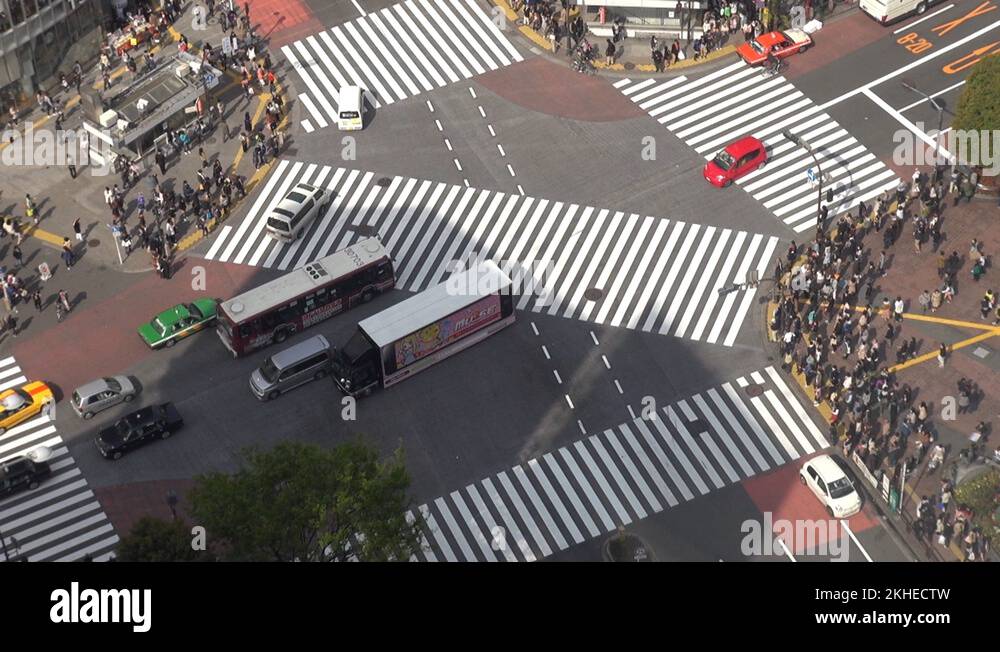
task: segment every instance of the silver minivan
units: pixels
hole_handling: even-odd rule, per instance
[[[329,373],[332,354],[329,342],[321,335],[316,335],[268,357],[260,367],[251,373],[250,387],[255,396],[262,400],[276,399],[280,394],[310,381],[321,379]]]

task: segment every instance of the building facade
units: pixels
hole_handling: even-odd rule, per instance
[[[19,107],[32,100],[37,88],[50,88],[59,73],[68,71],[76,59],[86,63],[97,56],[104,31],[104,23],[108,10],[105,0],[0,0],[0,101],[4,110],[13,103]]]

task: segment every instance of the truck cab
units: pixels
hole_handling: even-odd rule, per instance
[[[349,341],[341,348],[334,352],[332,363],[334,380],[342,392],[351,396],[369,396],[381,382],[381,372],[380,349],[365,336],[362,330],[358,329]]]

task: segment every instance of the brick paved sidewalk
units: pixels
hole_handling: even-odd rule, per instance
[[[168,492],[172,491],[179,497],[175,509],[178,518],[190,522],[185,496],[195,483],[190,479],[174,479],[149,481],[95,488],[94,492],[103,507],[106,514],[120,537],[126,536],[137,521],[146,515],[167,520],[173,517],[167,500]]]
[[[907,311],[894,341],[886,340],[887,319],[875,316],[869,331],[882,345],[882,366],[893,373],[900,386],[908,385],[913,389],[911,405],[927,404],[929,432],[947,451],[943,470],[928,471],[929,454],[925,454],[908,478],[902,505],[905,523],[912,523],[919,500],[926,495],[937,505],[942,476],[954,472],[960,482],[967,473],[966,465],[960,463],[953,471],[952,463],[969,444],[969,436],[981,421],[985,421],[985,451],[991,455],[1000,435],[989,436],[1000,411],[1000,328],[991,327],[993,318],[982,320],[979,303],[987,289],[1000,290],[1000,271],[988,265],[986,273],[978,283],[972,280],[968,255],[972,238],[976,238],[991,262],[1000,248],[1000,229],[994,228],[1000,213],[996,198],[979,198],[955,207],[949,197],[943,208],[942,251],[957,251],[962,263],[956,275],[954,300],[943,304],[935,313],[924,315],[916,298],[924,290],[932,291],[943,284],[937,273],[937,251],[929,241],[917,254],[912,235],[912,221],[909,217],[898,240],[887,250],[889,263],[885,275],[876,281],[870,302],[877,314],[885,297],[892,303],[898,295],[905,301]],[[952,416],[942,409],[957,399],[960,378],[972,380],[980,390],[967,409]],[[876,260],[883,247],[882,234],[871,230],[863,241],[864,254],[862,270],[869,260]],[[917,355],[901,365],[895,364],[897,347],[913,337],[918,345]],[[845,359],[843,346],[827,360],[845,371],[855,368],[856,356]],[[899,459],[917,458],[916,434],[907,436]],[[909,532],[909,539],[919,547],[945,552],[932,535],[918,543]],[[936,351],[942,341],[952,348],[942,368],[938,366]],[[847,409],[842,407],[838,429],[841,435],[850,421]],[[825,400],[817,408],[829,423],[833,412]],[[964,558],[964,551],[953,540],[950,547],[953,557]],[[794,374],[809,396],[813,393],[801,372]],[[952,346],[975,337],[980,341],[956,348]],[[896,425],[901,428],[907,407],[902,408]],[[888,437],[892,432],[883,419],[882,432]],[[884,471],[891,476],[893,469],[883,462]],[[769,321],[774,309],[773,303],[768,312]],[[858,311],[866,301],[859,301]]]

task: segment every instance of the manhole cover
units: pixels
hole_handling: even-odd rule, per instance
[[[763,394],[763,387],[758,384],[754,384],[748,386],[745,390],[748,396],[753,397],[757,397]]]
[[[603,298],[604,294],[603,290],[596,288],[589,288],[584,293],[584,298],[589,301],[597,301]]]
[[[355,229],[358,234],[362,236],[368,237],[372,236],[376,234],[376,230],[373,226],[367,225],[361,225]]]
[[[93,248],[98,247],[101,243],[102,242],[98,239],[92,239],[87,241],[87,246],[91,248]]]
[[[635,68],[635,64],[631,62],[627,62],[623,64],[624,69],[627,70],[632,70]]]
[[[391,179],[387,177],[382,177],[377,180],[376,185],[383,188],[389,186],[391,183]]]

